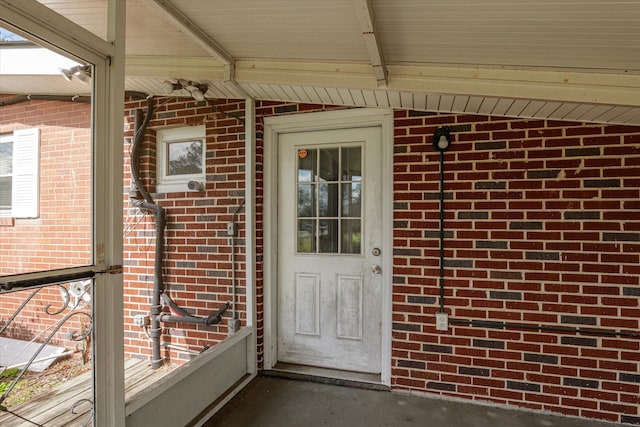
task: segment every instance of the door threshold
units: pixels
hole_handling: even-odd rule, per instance
[[[382,383],[380,374],[374,374],[348,371],[279,362],[270,370],[265,370],[263,375],[268,376],[277,377],[315,382],[383,391],[388,391],[391,389]]]

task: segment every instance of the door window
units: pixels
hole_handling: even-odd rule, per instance
[[[361,254],[362,224],[362,146],[344,146],[331,148],[297,148],[297,253],[324,254]]]

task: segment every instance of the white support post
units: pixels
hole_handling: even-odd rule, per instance
[[[109,0],[107,18],[107,41],[114,46],[114,54],[108,58],[103,67],[96,67],[94,107],[94,135],[95,145],[94,158],[96,186],[94,196],[96,246],[96,264],[104,270],[96,276],[94,302],[94,425],[114,427],[125,425],[123,305],[122,248],[122,164],[123,153],[125,30],[125,0]]]
[[[245,207],[246,273],[246,306],[247,326],[252,327],[253,333],[247,347],[247,372],[254,375],[257,371],[257,353],[256,282],[255,267],[256,257],[256,229],[255,225],[256,211],[255,197],[256,177],[255,171],[256,163],[255,157],[256,153],[255,132],[256,134],[255,100],[251,98],[245,98]]]

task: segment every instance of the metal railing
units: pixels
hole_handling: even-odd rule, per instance
[[[3,403],[14,390],[17,384],[34,364],[73,354],[78,351],[83,352],[83,362],[88,362],[91,347],[90,343],[93,327],[93,319],[91,305],[91,298],[92,278],[65,284],[57,284],[34,289],[20,304],[4,323],[0,325],[0,337],[6,337],[15,328],[21,313],[26,313],[26,309],[30,304],[34,305],[36,301],[48,303],[39,310],[46,316],[50,316],[53,320],[46,322],[41,322],[33,333],[30,341],[26,342],[10,362],[0,367],[0,374],[10,369],[20,369],[11,383],[4,388],[4,392],[0,396],[0,411],[9,412],[23,419],[23,417],[10,411]],[[77,345],[74,350],[49,356],[38,357],[54,338],[59,339],[63,337],[56,337],[64,326],[72,324],[68,329],[78,326],[75,330],[66,333],[63,338],[75,342],[81,342],[80,350]],[[43,290],[50,288],[57,288],[62,302],[60,307],[54,308],[54,302],[51,296],[39,295]],[[34,342],[38,347],[25,362],[15,363],[20,355],[26,351],[27,347],[33,346]],[[75,414],[78,406],[84,403],[89,403],[93,406],[92,400],[84,398],[72,404],[69,410]],[[91,425],[92,413],[82,425]],[[16,293],[3,293],[0,297],[8,295]],[[77,325],[71,322],[77,321]]]

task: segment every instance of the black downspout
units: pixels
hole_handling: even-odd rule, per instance
[[[160,296],[164,291],[164,286],[162,270],[164,247],[164,232],[166,225],[166,218],[164,210],[161,206],[153,204],[143,203],[141,207],[154,211],[156,230],[156,241],[154,267],[154,284],[151,301],[150,312],[151,321],[150,334],[152,341],[152,354],[151,369],[158,369],[162,364],[160,340],[162,330],[159,318],[162,308],[160,301]]]
[[[151,323],[149,332],[152,343],[152,354],[151,369],[158,369],[162,364],[160,339],[162,330],[159,317],[162,309],[160,296],[164,291],[164,286],[162,269],[164,254],[166,219],[164,208],[156,203],[140,181],[139,176],[140,147],[147,127],[153,113],[153,102],[152,98],[147,98],[147,115],[142,122],[143,111],[139,109],[135,111],[134,132],[134,141],[131,154],[131,174],[133,182],[137,190],[142,196],[144,200],[132,199],[134,206],[153,212],[156,232],[154,270],[153,292],[151,297],[150,318]]]
[[[163,279],[163,265],[165,246],[166,215],[163,207],[155,202],[152,196],[141,183],[139,170],[140,160],[140,149],[146,129],[150,122],[154,110],[152,97],[147,97],[147,116],[142,120],[143,112],[139,108],[135,112],[134,129],[134,140],[131,152],[131,175],[135,191],[139,192],[143,199],[131,197],[132,204],[141,209],[153,213],[156,233],[155,248],[153,289],[151,297],[150,310],[150,325],[149,334],[152,344],[152,352],[151,369],[157,369],[162,365],[161,348],[162,322],[172,322],[210,326],[218,323],[222,320],[222,316],[230,306],[229,302],[225,303],[214,313],[206,317],[194,316],[173,302],[169,296],[165,294],[165,287]],[[163,303],[170,307],[178,316],[162,312]]]

